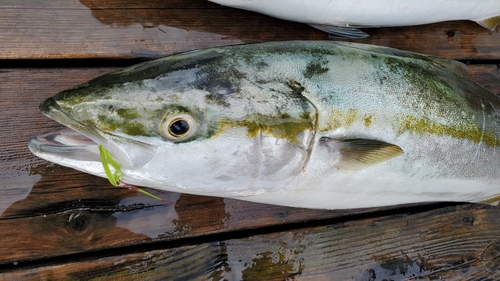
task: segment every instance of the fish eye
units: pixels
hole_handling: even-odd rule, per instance
[[[169,133],[173,136],[178,137],[182,137],[189,132],[190,126],[189,128],[189,124],[186,120],[182,119],[178,118],[180,119],[176,119],[169,123],[168,127]]]
[[[162,136],[170,140],[177,141],[181,141],[185,140],[189,138],[195,134],[198,127],[198,123],[191,115],[187,114],[178,114],[174,116],[168,116],[164,118],[163,122],[160,123],[159,129]]]

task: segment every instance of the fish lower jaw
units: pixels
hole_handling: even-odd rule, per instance
[[[105,177],[99,155],[98,144],[91,139],[76,131],[67,127],[64,127],[33,137],[28,144],[30,151],[37,156],[48,161],[64,166],[69,167],[98,176]]]

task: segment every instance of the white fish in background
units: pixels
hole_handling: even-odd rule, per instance
[[[493,31],[500,22],[500,0],[392,0],[364,0],[360,1],[350,0],[214,0],[209,1],[223,5],[257,12],[281,19],[305,23],[336,36],[341,36],[353,38],[360,38],[369,36],[357,28],[406,26],[426,24],[445,21],[460,20],[471,20]]]
[[[184,53],[148,62],[97,78],[87,83],[62,92],[42,103],[39,107],[44,114],[70,128],[44,134],[33,138],[29,145],[32,153],[50,161],[106,178],[99,156],[98,144],[102,144],[120,165],[125,183],[184,193],[225,197],[265,203],[299,207],[332,209],[369,207],[420,202],[451,201],[497,201],[500,193],[500,98],[473,82],[461,63],[384,47],[320,41],[292,41],[222,47]]]

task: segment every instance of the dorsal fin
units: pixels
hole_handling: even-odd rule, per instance
[[[404,153],[402,149],[399,146],[378,140],[368,139],[354,139],[338,140],[325,137],[321,137],[320,143],[327,146],[328,148],[341,153],[341,159],[334,165],[338,168],[345,171],[352,171],[361,170],[380,163],[387,161]]]

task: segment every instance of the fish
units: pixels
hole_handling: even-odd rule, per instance
[[[308,1],[298,0],[209,0],[209,1],[226,6],[257,12],[280,19],[304,23],[335,36],[351,38],[363,38],[369,36],[358,28],[409,26],[456,20],[469,20],[474,21],[484,27],[493,31],[500,22],[500,1],[496,0],[443,0],[439,1],[425,0],[420,1],[406,0],[393,1],[385,0],[356,1],[348,0],[312,0]]]
[[[100,177],[106,177],[99,155],[100,145],[120,170],[124,183],[173,192],[229,198],[269,204],[316,209],[350,209],[427,202],[472,202],[495,203],[500,199],[500,98],[473,81],[466,66],[460,62],[379,46],[328,41],[285,41],[217,47],[177,54],[150,61],[98,77],[88,82],[58,93],[42,102],[39,107],[43,114],[62,124],[64,128],[34,136],[29,143],[29,149],[38,157]]]

